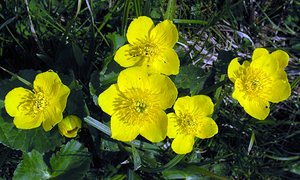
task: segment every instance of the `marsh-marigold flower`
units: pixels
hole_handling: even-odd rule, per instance
[[[175,25],[169,20],[165,20],[161,22],[155,26],[152,20],[146,16],[142,16],[135,19],[130,23],[126,36],[129,43],[123,46],[119,49],[117,51],[114,58],[116,62],[120,64],[123,67],[142,66],[147,67],[150,73],[154,72],[158,73],[162,73],[166,75],[175,75],[179,73],[179,59],[177,54],[173,48],[175,44],[178,40],[178,32]]]
[[[167,116],[164,110],[171,107],[177,98],[177,90],[173,82],[167,76],[160,74],[149,74],[144,68],[138,67],[133,67],[121,71],[117,79],[117,83],[110,86],[109,88],[99,95],[98,102],[103,111],[110,115],[111,115],[111,126],[112,138],[122,141],[133,141],[139,134],[152,142],[157,142],[161,141],[165,138],[167,130]]]
[[[64,136],[69,138],[73,138],[76,137],[78,132],[82,126],[82,122],[81,122],[80,118],[74,115],[70,115],[66,117],[62,120],[62,121],[58,123],[58,126],[60,134]]]
[[[15,117],[13,121],[16,127],[20,129],[30,129],[38,127],[42,124],[45,131],[49,131],[58,123],[64,118],[62,114],[66,106],[67,101],[70,91],[70,89],[62,83],[60,78],[55,72],[51,71],[46,71],[48,72],[41,73],[37,75],[33,83],[33,91],[29,90],[22,87],[18,87],[13,89],[6,95],[4,103],[6,111],[10,116]]]
[[[237,100],[248,114],[255,118],[260,120],[264,120],[268,115],[270,111],[269,105],[270,106],[269,102],[277,103],[286,99],[290,96],[291,92],[291,88],[287,78],[287,74],[283,69],[288,65],[289,57],[287,53],[281,50],[276,50],[270,54],[266,49],[262,48],[258,48],[254,50],[252,57],[252,62],[244,61],[242,65],[240,65],[237,58],[233,59],[230,63],[228,69],[228,74],[229,78],[234,84],[234,89],[232,97]]]
[[[178,154],[185,154],[191,152],[193,148],[195,137],[203,139],[210,138],[218,133],[218,127],[214,120],[209,116],[213,113],[214,105],[209,96],[201,95],[197,95],[192,97],[188,96],[178,98],[174,105],[174,109],[175,113],[168,113],[168,125],[167,136],[170,138],[175,138],[173,141],[171,146],[174,152]]]

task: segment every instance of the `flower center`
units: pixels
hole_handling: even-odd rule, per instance
[[[250,67],[246,69],[245,70],[241,75],[242,85],[243,86],[238,88],[240,88],[244,91],[251,96],[261,96],[263,92],[264,89],[271,83],[271,79],[269,78],[268,74],[258,69],[250,68]]]
[[[195,136],[197,132],[197,128],[198,124],[193,118],[191,115],[187,114],[179,114],[177,121],[178,131],[181,134],[186,134],[193,135]]]
[[[38,92],[34,94],[33,103],[34,103],[33,108],[34,113],[38,113],[40,111],[44,110],[45,108],[48,104],[48,102],[46,98],[45,97],[43,92]]]
[[[143,122],[147,121],[151,121],[151,118],[155,115],[152,115],[153,109],[157,108],[157,103],[150,97],[152,96],[150,92],[141,90],[139,89],[131,89],[124,92],[125,93],[120,92],[118,98],[116,98],[113,104],[116,115],[120,117],[118,118],[121,120],[126,124],[131,124],[129,125],[138,124],[143,124]]]
[[[130,56],[135,57],[140,56],[149,57],[154,56],[156,55],[158,50],[156,49],[158,49],[156,44],[149,42],[141,42],[137,45],[134,45],[130,51],[130,53],[129,51]]]
[[[19,104],[18,109],[19,111],[23,112],[28,115],[35,115],[41,111],[45,109],[48,104],[48,100],[47,99],[44,95],[44,93],[40,91],[41,92],[35,92],[30,94],[30,95],[23,97],[23,101]]]
[[[135,101],[137,102],[133,103],[134,108],[136,112],[140,113],[144,113],[144,112],[146,109],[147,105],[142,101]]]

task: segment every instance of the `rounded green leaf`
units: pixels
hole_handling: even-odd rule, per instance
[[[52,168],[52,172],[51,177],[57,179],[80,179],[87,171],[89,167],[91,159],[87,149],[80,143],[74,140],[71,140],[71,141],[61,147],[60,151],[55,154],[51,157],[50,162]]]
[[[37,151],[33,150],[32,152],[26,153],[23,154],[23,159],[19,165],[18,166],[14,173],[14,175],[13,179],[16,180],[22,180],[26,179],[35,180],[45,180],[50,178],[50,174],[48,170],[48,166],[45,163],[43,159],[43,155]]]
[[[26,130],[17,129],[13,123],[13,121],[5,121],[0,115],[0,143],[2,143],[10,148],[20,150],[24,152],[29,152],[33,150],[34,149],[42,153],[47,152],[56,148],[60,146],[64,140],[64,137],[61,136],[56,128],[49,132],[45,132],[41,126],[37,128]]]

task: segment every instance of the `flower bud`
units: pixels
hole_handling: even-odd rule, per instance
[[[74,115],[70,115],[66,117],[58,124],[58,126],[60,134],[69,138],[73,138],[76,137],[78,132],[82,125],[81,124],[81,119]]]

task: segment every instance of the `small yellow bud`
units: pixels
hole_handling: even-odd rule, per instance
[[[60,134],[69,138],[73,138],[76,137],[78,132],[82,125],[81,124],[81,119],[74,115],[70,115],[66,117],[58,124],[58,126]]]

